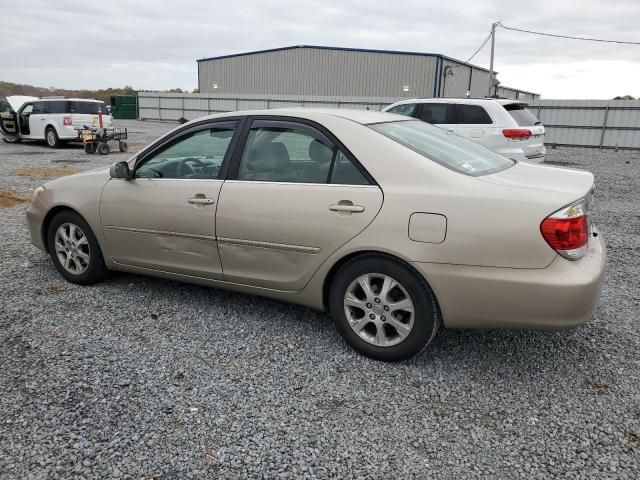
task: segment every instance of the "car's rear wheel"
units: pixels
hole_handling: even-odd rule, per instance
[[[391,258],[381,255],[365,255],[352,259],[339,269],[333,280],[329,296],[330,311],[337,329],[353,348],[364,355],[378,360],[389,361],[399,361],[413,357],[425,348],[435,335],[440,325],[440,313],[432,290],[422,277],[410,267]]]
[[[61,275],[70,282],[82,285],[88,285],[96,283],[103,279],[107,272],[100,247],[91,229],[84,219],[76,213],[71,211],[64,211],[57,214],[50,222],[47,233],[47,239],[49,252],[55,266]]]
[[[59,147],[61,142],[60,141],[56,131],[55,128],[51,127],[47,127],[46,131],[45,132],[45,136],[46,142],[49,147],[54,149]]]

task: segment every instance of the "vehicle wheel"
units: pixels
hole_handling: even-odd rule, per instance
[[[100,247],[90,227],[81,216],[74,212],[64,211],[56,215],[50,223],[47,234],[48,250],[56,268],[63,277],[70,282],[82,285],[88,285],[96,283],[103,279],[107,272]]]
[[[128,150],[128,145],[126,141],[120,141],[119,144],[119,148],[120,152],[127,152]]]
[[[108,155],[110,152],[110,146],[106,143],[101,143],[97,144],[97,153],[101,155]]]
[[[2,138],[5,143],[14,144],[19,143],[23,140],[19,137],[4,137]]]
[[[85,143],[84,146],[84,150],[86,154],[95,154],[96,152],[96,147],[97,147],[95,143]]]
[[[51,148],[58,148],[60,145],[60,141],[57,134],[56,130],[52,127],[48,127],[45,132],[45,136],[47,145]]]
[[[434,337],[440,325],[440,313],[432,290],[422,277],[411,268],[383,255],[367,255],[353,259],[340,268],[333,280],[329,297],[330,311],[337,329],[349,344],[360,353],[374,359],[386,361],[398,361],[410,358],[422,351]]]

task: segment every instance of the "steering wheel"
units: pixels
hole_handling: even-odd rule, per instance
[[[196,158],[191,157],[183,160],[178,164],[177,169],[177,174],[178,178],[185,178],[192,175],[199,173],[195,171],[194,167],[201,168],[203,173],[205,172],[207,165],[200,160]],[[189,165],[189,163],[193,163],[195,165]]]

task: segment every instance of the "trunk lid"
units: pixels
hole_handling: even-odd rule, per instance
[[[496,173],[476,178],[482,181],[507,187],[526,189],[530,191],[538,191],[542,194],[547,195],[554,194],[565,199],[567,204],[580,198],[588,198],[594,186],[594,176],[590,172],[565,168],[525,163],[516,163],[513,167]]]

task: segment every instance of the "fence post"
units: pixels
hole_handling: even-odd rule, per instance
[[[600,140],[599,147],[600,151],[602,149],[606,130],[608,116],[609,110],[609,106],[607,105],[605,110],[605,114],[603,122]]]
[[[158,96],[158,120],[162,120],[161,111],[162,111],[161,104],[161,98],[162,97]]]
[[[186,118],[185,115],[185,111],[184,102],[185,98],[183,97],[181,97],[181,102],[182,114],[182,118]]]

